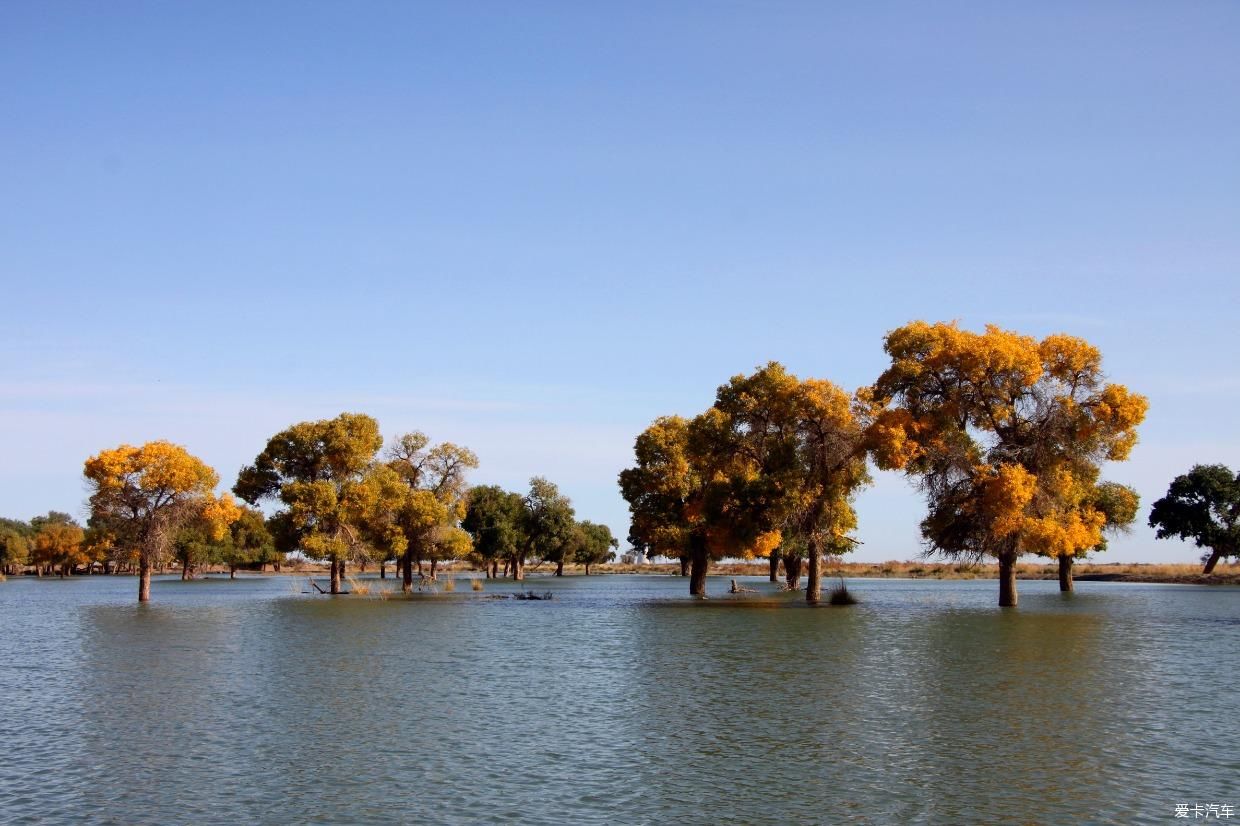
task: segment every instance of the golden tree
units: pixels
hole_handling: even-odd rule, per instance
[[[366,495],[358,489],[382,444],[378,423],[366,414],[343,413],[332,419],[298,423],[273,436],[253,464],[243,468],[232,490],[252,506],[265,499],[277,499],[284,507],[276,516],[289,541],[313,557],[330,560],[331,594],[338,594],[345,562],[363,552],[364,545],[358,520],[363,509],[357,502]]]
[[[58,569],[61,577],[68,575],[79,565],[88,564],[93,561],[84,544],[85,534],[82,528],[67,514],[54,511],[31,520],[31,526],[35,531],[30,543],[30,559],[35,564],[37,573],[41,575],[45,569]]]
[[[719,389],[714,409],[718,411],[715,452],[743,460],[725,465],[734,475],[716,474],[717,492],[710,519],[718,530],[731,535],[730,546],[749,549],[756,554],[771,551],[786,539],[802,547],[808,562],[807,602],[817,603],[821,590],[820,567],[823,553],[847,553],[854,544],[848,536],[858,522],[851,502],[857,491],[869,482],[865,456],[863,411],[850,394],[825,379],[800,380],[775,361],[747,376],[737,376]]]
[[[1021,554],[1030,552],[1067,561],[1103,544],[1110,509],[1114,520],[1123,519],[1123,509],[1107,505],[1097,482],[1101,462],[1126,460],[1137,439],[1136,429],[1145,416],[1148,401],[1121,385],[1105,382],[1099,350],[1079,338],[1054,334],[1041,341],[993,326],[978,334],[949,323],[914,322],[889,333],[884,344],[892,363],[866,395],[875,416],[866,441],[879,468],[904,470],[925,491],[930,511],[920,527],[929,551],[956,557],[996,557],[1000,568],[1000,606],[1016,606],[1015,563]]]
[[[799,537],[808,547],[811,576],[806,598],[813,603],[819,599],[819,562],[823,551],[847,549],[846,535],[857,523],[850,501],[856,490],[867,482],[862,421],[850,395],[823,380],[801,381],[774,361],[749,376],[737,376],[718,389],[715,405],[691,420],[668,416],[657,420],[638,437],[635,446],[636,466],[620,473],[620,484],[633,516],[630,537],[666,555],[688,554],[691,564],[690,594],[703,597],[709,562],[727,556],[758,556],[770,554],[786,535]]]
[[[216,538],[222,538],[241,511],[230,496],[216,497],[214,493],[219,478],[214,470],[180,446],[166,441],[153,441],[138,447],[127,445],[104,451],[86,461],[84,471],[90,491],[91,527],[107,535],[118,552],[135,555],[139,565],[139,601],[144,602],[150,599],[150,578],[152,567],[165,558],[176,531],[189,520],[202,517]]]

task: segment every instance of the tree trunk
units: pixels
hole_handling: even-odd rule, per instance
[[[490,566],[490,578],[494,579],[498,577],[498,560],[492,560]]]
[[[420,557],[416,562],[418,574],[420,579],[425,577],[423,566],[423,561]]]
[[[330,586],[330,594],[335,595],[340,594],[341,574],[341,566],[335,558],[332,558],[331,563]]]
[[[514,556],[512,560],[512,575],[514,581],[523,581],[524,577],[524,560],[519,556]]]
[[[432,559],[430,563],[430,572],[432,581],[437,579],[437,560]]]
[[[555,576],[559,577],[563,577],[564,562],[562,559],[557,561],[557,564],[555,572]]]
[[[149,560],[144,556],[140,559],[139,568],[139,592],[138,599],[140,603],[150,601],[151,567]]]
[[[786,583],[789,590],[799,590],[799,582],[804,561],[802,557],[796,556],[794,557],[785,557],[783,561]]]
[[[778,582],[778,573],[780,558],[779,552],[772,552],[769,557],[769,581],[773,583]]]
[[[380,563],[380,579],[386,579],[386,561]]]
[[[690,555],[683,555],[679,557],[680,569],[680,576],[685,577],[689,576],[690,572]]]
[[[1203,575],[1209,575],[1214,571],[1215,567],[1220,559],[1222,554],[1219,550],[1212,550],[1211,554],[1207,560],[1203,571]]]
[[[1018,598],[1016,586],[1015,567],[1016,557],[1015,553],[1004,553],[999,556],[999,584],[1000,588],[999,603],[1000,607],[1017,607]]]
[[[587,576],[591,575],[590,574],[590,563],[586,562],[585,564],[584,562],[584,574]]]
[[[412,559],[411,552],[407,550],[400,563],[402,579],[402,593],[410,593],[412,590]]]
[[[821,561],[821,555],[817,538],[812,534],[808,542],[808,572],[806,594],[806,601],[810,604],[816,604],[820,601],[821,591],[820,571]]]
[[[692,537],[690,541],[690,560],[691,566],[690,587],[689,591],[691,596],[706,598],[706,579],[709,563],[708,551],[705,536]]]
[[[190,568],[190,563],[188,557],[187,557],[182,560],[181,580],[184,581],[191,579]]]
[[[1059,588],[1061,592],[1070,592],[1074,591],[1073,569],[1074,561],[1074,556],[1064,555],[1058,558]]]
[[[235,565],[230,565],[230,579],[235,579],[235,575],[237,566]]]

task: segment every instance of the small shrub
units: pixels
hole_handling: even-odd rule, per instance
[[[481,578],[471,578],[471,587],[472,591],[478,592],[483,591],[484,587],[483,583]]]
[[[857,604],[859,601],[848,589],[842,578],[839,585],[831,589],[828,596],[828,604],[834,606],[845,606]]]
[[[450,577],[445,580],[443,587],[444,592],[455,592],[455,579]]]

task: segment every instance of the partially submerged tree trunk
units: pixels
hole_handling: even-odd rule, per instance
[[[1015,571],[1016,556],[1015,552],[1006,552],[999,555],[998,559],[999,565],[999,585],[1000,589],[999,602],[1000,607],[1015,607],[1018,600]]]
[[[1204,566],[1203,575],[1208,575],[1213,572],[1222,555],[1220,550],[1213,549]]]
[[[559,577],[563,577],[564,562],[561,558],[560,560],[558,560],[555,572],[555,576]]]
[[[519,555],[513,557],[511,561],[512,575],[514,581],[522,581],[524,578],[524,559]]]
[[[181,581],[187,581],[192,578],[191,567],[188,557],[182,559]]]
[[[683,555],[679,557],[680,569],[680,576],[685,577],[689,576],[690,572],[690,555]]]
[[[340,594],[341,572],[341,564],[333,557],[331,561],[330,586],[330,594],[335,595]]]
[[[407,551],[400,561],[400,565],[402,580],[402,593],[410,593],[412,590],[412,561],[411,552]]]
[[[1064,555],[1058,558],[1058,568],[1059,588],[1061,592],[1072,592],[1074,588],[1073,572],[1074,556]]]
[[[230,579],[235,579],[235,577],[237,566],[234,564],[229,566],[230,572]]]
[[[139,566],[139,594],[138,598],[139,602],[148,602],[150,598],[151,572],[150,560],[143,556],[140,561]]]
[[[821,594],[820,567],[821,563],[821,555],[817,538],[811,535],[808,544],[808,572],[806,594],[807,603],[814,604],[819,602]]]
[[[489,568],[490,574],[490,578],[494,579],[498,577],[498,560],[492,560]]]
[[[380,579],[386,579],[386,561],[380,562]]]
[[[591,575],[590,574],[590,564],[591,563],[588,562],[584,563],[584,574],[587,576]]]
[[[769,557],[769,581],[773,583],[778,582],[778,572],[780,560],[780,554],[773,551]]]
[[[804,560],[801,556],[783,557],[783,562],[785,574],[785,580],[789,590],[799,590],[799,583]]]
[[[691,565],[690,596],[706,597],[706,579],[709,563],[707,544],[704,536],[690,538],[690,559]]]
[[[433,558],[430,562],[430,573],[432,581],[437,579],[437,560]]]

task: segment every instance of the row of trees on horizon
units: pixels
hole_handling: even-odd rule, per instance
[[[105,572],[131,570],[139,574],[139,601],[149,601],[151,572],[175,559],[187,579],[203,565],[224,564],[231,569],[279,563],[294,551],[330,563],[332,594],[339,593],[347,564],[377,564],[383,577],[389,564],[397,564],[405,593],[412,589],[415,568],[421,577],[426,564],[433,579],[438,562],[463,559],[494,577],[501,565],[519,580],[529,559],[554,563],[559,575],[567,562],[590,566],[613,559],[617,543],[607,526],[576,518],[570,499],[545,478],[534,477],[525,495],[494,486],[468,487],[466,473],[478,466],[477,457],[466,448],[449,443],[433,444],[419,431],[398,436],[384,451],[378,423],[365,414],[345,413],[332,419],[298,423],[274,435],[252,463],[242,469],[231,493],[217,495],[218,474],[182,447],[163,441],[106,450],[86,461],[84,473],[91,491],[89,524],[85,530],[65,514],[55,514],[28,525],[8,519],[0,530],[0,552],[7,567],[32,563],[39,574],[104,564]],[[41,555],[48,526],[52,522],[62,539],[50,556]],[[269,517],[257,508],[260,504],[274,506]]]
[[[1071,590],[1073,561],[1105,548],[1108,537],[1134,523],[1140,502],[1133,488],[1101,479],[1102,463],[1127,459],[1148,406],[1145,398],[1104,379],[1099,351],[1082,339],[1058,334],[1040,340],[991,326],[976,334],[953,324],[913,322],[886,335],[890,365],[874,384],[850,393],[823,379],[800,379],[775,362],[720,386],[713,406],[691,419],[669,415],[656,420],[635,439],[635,465],[619,474],[620,489],[631,509],[631,545],[649,555],[679,558],[693,596],[702,596],[712,559],[769,557],[774,574],[780,560],[793,586],[807,569],[806,600],[819,601],[822,558],[849,552],[856,545],[854,495],[871,481],[870,466],[903,472],[925,494],[928,511],[920,527],[927,551],[954,558],[998,560],[1001,605],[1016,605],[1015,562],[1026,553],[1059,560],[1061,589]],[[421,432],[402,434],[385,446],[377,421],[362,413],[344,413],[330,420],[300,422],[272,436],[252,463],[242,468],[230,493],[218,495],[218,474],[182,447],[163,441],[105,450],[85,461],[90,513],[86,528],[56,511],[29,521],[0,520],[0,568],[69,573],[83,567],[139,573],[139,600],[149,600],[151,571],[175,559],[188,579],[202,566],[252,567],[279,563],[292,551],[330,563],[332,593],[339,593],[347,564],[397,566],[403,589],[445,560],[465,560],[488,575],[522,578],[528,561],[590,566],[612,559],[618,544],[605,525],[577,519],[570,500],[546,479],[534,476],[526,493],[468,484],[467,474],[479,465],[472,450],[450,443],[434,444]],[[1206,573],[1223,557],[1240,555],[1240,478],[1221,465],[1208,465],[1177,478],[1149,516],[1160,537],[1191,539],[1209,550]]]

